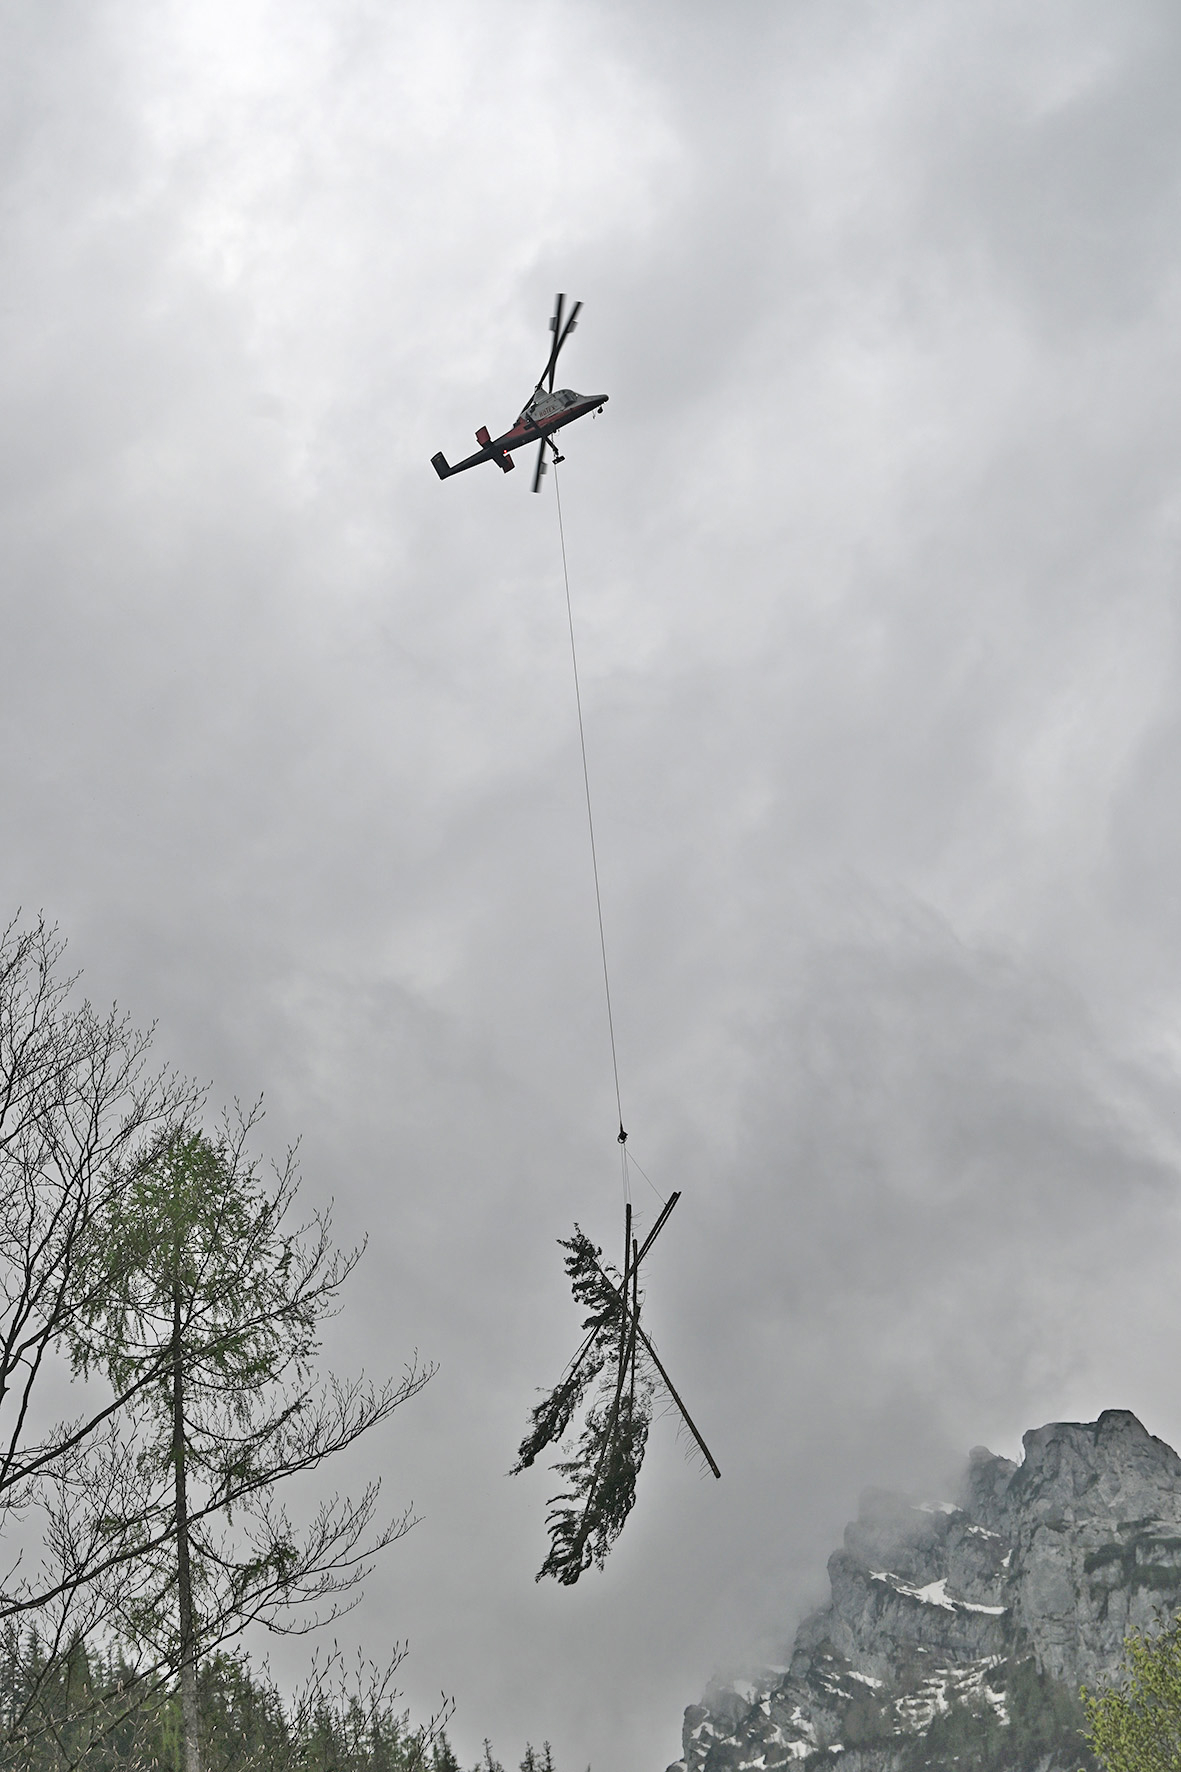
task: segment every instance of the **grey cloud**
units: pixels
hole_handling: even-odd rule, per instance
[[[60,916],[91,993],[159,1023],[159,1049],[226,1097],[265,1090],[274,1145],[302,1133],[307,1189],[372,1245],[329,1351],[341,1365],[387,1366],[416,1344],[443,1367],[378,1453],[392,1501],[414,1495],[425,1521],[371,1584],[358,1635],[412,1638],[408,1693],[419,1709],[452,1688],[465,1757],[490,1733],[503,1760],[548,1734],[563,1766],[659,1767],[675,1754],[680,1714],[718,1662],[760,1652],[820,1590],[823,1559],[863,1483],[935,1484],[970,1442],[1009,1451],[1032,1422],[1124,1405],[1176,1440],[1170,1310],[1176,1235],[1175,549],[1176,25],[1169,7],[799,7],[373,8],[15,7],[3,24],[5,294],[0,300],[0,529],[6,560],[0,882],[5,900]],[[661,1423],[634,1517],[605,1574],[565,1595],[535,1587],[547,1480],[504,1477],[535,1387],[552,1382],[576,1325],[554,1243],[576,1217],[605,1242],[617,1237],[620,1185],[552,491],[532,500],[524,475],[435,483],[428,456],[515,412],[542,360],[555,288],[588,302],[564,369],[612,394],[605,416],[572,432],[562,481],[627,1116],[639,1162],[684,1199],[652,1259],[651,1321],[726,1474],[704,1483]]]

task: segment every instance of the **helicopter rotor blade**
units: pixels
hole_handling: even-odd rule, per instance
[[[548,391],[552,392],[558,355],[570,334],[576,328],[578,315],[582,305],[581,301],[576,301],[572,307],[564,327],[560,325],[559,312],[555,314],[555,319],[558,323],[555,328],[555,341],[548,369]]]
[[[534,493],[540,492],[542,476],[547,472],[548,465],[545,459],[545,441],[543,437],[539,444],[539,452],[532,487]]]
[[[558,356],[566,340],[577,324],[577,316],[582,305],[581,300],[574,303],[564,324],[563,319],[566,297],[560,292],[555,299],[555,310],[548,325],[554,336],[549,357],[534,391],[539,392],[544,388],[549,392],[553,391],[556,366]]]
[[[562,321],[565,299],[564,294],[560,293],[555,298],[555,309],[548,324],[549,329],[553,335],[549,356],[536,385],[536,391],[540,392],[546,387],[547,379],[551,392],[553,372],[560,344]]]

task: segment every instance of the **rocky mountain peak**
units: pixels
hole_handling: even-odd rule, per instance
[[[1024,1434],[1024,1459],[1009,1488],[1009,1498],[1025,1514],[1048,1519],[1059,1516],[1073,1520],[1150,1517],[1172,1514],[1181,1490],[1181,1459],[1167,1444],[1150,1434],[1130,1411],[1108,1410],[1094,1423],[1058,1422]]]
[[[956,1759],[961,1765],[1075,1769],[1084,1762],[1078,1688],[1110,1677],[1118,1667],[1126,1634],[1181,1606],[1181,1458],[1127,1411],[1109,1410],[1092,1423],[1058,1422],[1026,1433],[1020,1466],[979,1447],[970,1454],[956,1501],[931,1501],[870,1488],[828,1564],[832,1600],[800,1625],[786,1674],[759,1681],[711,1686],[703,1703],[686,1711],[683,1759],[669,1772],[759,1772],[796,1761],[843,1767],[843,1772],[910,1772]]]

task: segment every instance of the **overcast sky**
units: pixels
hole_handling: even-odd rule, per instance
[[[547,1736],[564,1772],[659,1772],[679,1751],[680,1714],[715,1670],[770,1653],[824,1588],[824,1562],[866,1483],[935,1486],[974,1442],[1013,1454],[1026,1427],[1125,1406],[1180,1443],[1181,734],[1176,577],[1181,514],[1181,14],[1171,0],[730,1],[518,0],[10,0],[0,15],[2,544],[0,902],[59,920],[92,995],[158,1024],[157,1051],[228,1099],[266,1093],[265,1149],[302,1134],[306,1193],[371,1244],[328,1348],[338,1369],[394,1370],[416,1346],[440,1375],[350,1467],[423,1514],[339,1636],[375,1655],[408,1635],[405,1689],[418,1714],[454,1693],[454,1743],[470,1763],[487,1733],[507,1766]],[[538,1587],[548,1477],[506,1475],[537,1388],[554,1382],[579,1332],[554,1241],[577,1220],[614,1250],[622,1200],[552,478],[534,499],[528,470],[438,482],[428,460],[511,422],[543,365],[555,290],[586,302],[558,381],[611,400],[570,431],[561,473],[625,1111],[636,1156],[661,1191],[685,1195],[650,1262],[650,1327],[725,1473],[715,1484],[658,1422],[633,1517],[604,1574]]]

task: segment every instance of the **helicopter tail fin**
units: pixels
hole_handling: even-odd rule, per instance
[[[439,452],[431,458],[431,463],[440,479],[447,478],[452,471],[443,453]]]

